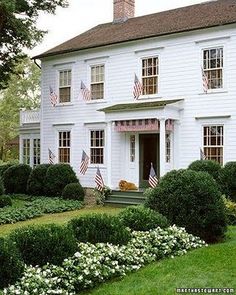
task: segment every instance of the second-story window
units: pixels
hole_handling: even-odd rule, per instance
[[[203,69],[208,79],[208,88],[210,89],[214,89],[223,88],[223,50],[222,46],[217,48],[207,49],[203,50]]]
[[[71,70],[64,70],[59,72],[59,102],[61,103],[70,102],[71,100]]]
[[[59,132],[59,163],[70,163],[70,156],[71,136],[71,132],[69,131],[61,131],[63,132]]]
[[[104,81],[105,77],[104,72],[105,66],[103,65],[98,65],[94,66],[91,66],[91,99],[94,100],[99,99],[103,99],[104,97]]]
[[[158,57],[154,57],[152,58],[148,58],[142,59],[142,79],[143,91],[143,95],[149,95],[158,93]]]

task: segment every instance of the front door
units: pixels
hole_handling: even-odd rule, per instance
[[[155,171],[158,171],[158,158],[159,144],[158,146],[159,138],[159,134],[140,134],[139,136],[140,156],[140,170],[139,168],[140,174],[140,187],[149,187],[148,182],[150,170],[151,163],[153,163],[153,168],[154,166]]]

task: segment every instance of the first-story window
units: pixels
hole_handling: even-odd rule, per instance
[[[70,163],[70,155],[71,137],[71,132],[69,131],[63,131],[59,132],[59,163]]]
[[[143,95],[149,95],[158,93],[158,71],[159,73],[158,64],[158,57],[154,57],[152,58],[148,58],[142,59],[142,79],[143,91]]]
[[[223,158],[224,138],[224,129],[223,125],[213,125],[211,126],[204,126],[203,129],[203,142],[204,154],[206,158],[206,159],[215,161],[223,165]]]
[[[40,164],[40,139],[33,139],[33,166],[35,166],[39,164]]]
[[[105,77],[104,72],[105,66],[103,65],[98,65],[94,66],[91,66],[91,99],[94,100],[99,99],[103,99],[104,97],[104,81]]]
[[[169,163],[170,163],[171,159],[171,136],[168,132],[166,135],[166,162]]]
[[[104,130],[92,130],[94,131],[90,131],[90,154],[91,164],[104,164],[104,152],[105,140],[104,136],[105,136]]]
[[[71,70],[64,70],[59,72],[59,102],[61,103],[70,102],[71,100]]]
[[[130,135],[130,162],[135,162],[135,135]]]
[[[30,139],[23,139],[23,163],[26,164],[30,165]]]

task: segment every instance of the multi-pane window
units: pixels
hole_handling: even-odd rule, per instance
[[[91,98],[92,100],[99,99],[103,99],[104,97],[104,69],[105,69],[104,65],[97,65],[91,67]]]
[[[104,152],[105,140],[104,136],[105,136],[104,130],[93,130],[95,131],[90,131],[90,141],[91,139],[90,146],[90,154],[91,164],[104,164]]]
[[[59,162],[62,163],[70,163],[70,154],[71,136],[71,132],[69,131],[61,131],[63,132],[59,132]]]
[[[203,140],[204,154],[208,160],[213,160],[223,165],[223,157],[224,137],[224,129],[222,125],[216,125],[212,126],[204,126],[203,129],[203,136],[204,136]]]
[[[23,163],[26,164],[30,165],[30,139],[23,139]]]
[[[166,135],[166,162],[169,163],[170,163],[171,159],[171,136],[168,132]]]
[[[135,162],[135,135],[131,135],[130,138],[130,162]]]
[[[40,139],[33,139],[33,165],[35,166],[39,164],[40,164]]]
[[[203,69],[208,79],[208,88],[211,89],[223,88],[223,50],[224,49],[221,47],[216,48],[203,50]]]
[[[158,71],[159,73],[158,64],[158,57],[155,57],[151,58],[147,58],[142,60],[142,79],[143,91],[143,95],[149,95],[158,93]]]
[[[59,72],[59,101],[60,103],[69,102],[71,101],[71,70],[65,70]]]

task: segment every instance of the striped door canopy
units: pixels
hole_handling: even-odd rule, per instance
[[[115,130],[119,132],[123,132],[142,131],[159,131],[160,127],[160,123],[158,119],[154,118],[155,119],[145,119],[133,120],[129,120],[115,121]],[[174,124],[173,120],[169,119],[167,120],[166,121],[166,131],[173,131]]]

